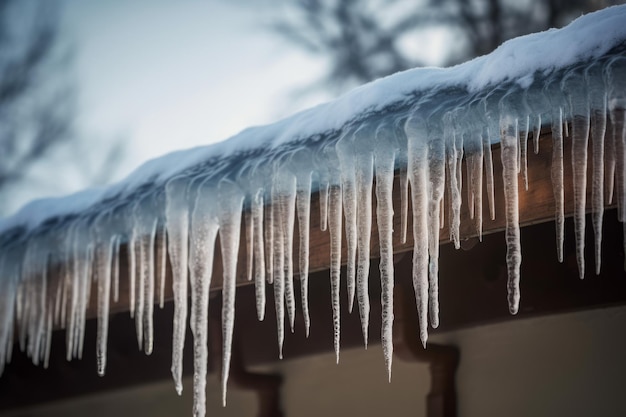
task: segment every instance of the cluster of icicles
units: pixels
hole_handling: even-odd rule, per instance
[[[225,400],[232,341],[237,268],[246,268],[248,278],[255,281],[258,319],[264,319],[266,282],[273,284],[279,343],[282,349],[286,316],[293,330],[297,302],[294,296],[294,273],[299,276],[302,298],[301,302],[307,335],[309,331],[307,288],[311,193],[318,191],[321,209],[321,228],[330,234],[330,272],[335,349],[338,359],[340,340],[340,266],[345,263],[350,310],[355,296],[367,345],[369,308],[368,279],[370,256],[380,257],[382,296],[382,342],[387,369],[391,372],[393,307],[393,233],[400,233],[402,242],[406,239],[408,197],[411,201],[414,248],[413,278],[422,342],[426,344],[428,324],[438,327],[438,251],[443,214],[446,210],[451,241],[459,248],[461,196],[464,184],[477,233],[481,236],[484,177],[490,217],[494,219],[494,178],[491,143],[500,140],[505,204],[509,307],[512,314],[518,312],[521,253],[518,217],[518,174],[527,188],[526,156],[528,139],[533,136],[536,153],[541,126],[552,128],[552,180],[556,205],[557,257],[562,261],[564,216],[563,139],[571,140],[577,253],[581,278],[584,274],[583,251],[586,207],[587,165],[591,160],[591,206],[595,244],[596,269],[600,269],[601,226],[605,202],[616,201],[622,222],[626,205],[626,149],[624,119],[626,104],[626,56],[619,50],[601,58],[546,75],[538,75],[529,87],[514,82],[473,93],[462,87],[420,91],[381,111],[359,114],[340,129],[327,132],[268,151],[213,159],[192,167],[163,184],[146,184],[128,196],[103,201],[82,213],[51,220],[32,230],[16,229],[5,233],[0,241],[0,367],[10,361],[14,338],[35,363],[48,361],[52,328],[66,328],[68,360],[81,355],[88,304],[93,285],[97,294],[97,373],[105,374],[109,304],[118,300],[120,275],[129,277],[130,312],[135,318],[139,344],[149,355],[153,348],[152,314],[156,291],[162,306],[167,256],[172,270],[174,313],[172,373],[178,393],[182,392],[182,367],[186,325],[190,324],[194,340],[194,415],[205,415],[208,336],[208,307],[216,242],[219,237],[223,265],[222,308],[223,356],[222,385]],[[400,175],[402,229],[393,231],[392,191],[394,175]],[[370,240],[374,215],[378,226],[380,253],[370,254]],[[238,265],[241,227],[245,228],[247,265]],[[294,231],[297,220],[299,265],[294,266]],[[128,253],[129,270],[120,272],[120,253]],[[462,184],[461,161],[466,160],[467,182]],[[347,259],[341,259],[343,234],[347,243]],[[191,302],[189,323],[187,319],[189,297]]]

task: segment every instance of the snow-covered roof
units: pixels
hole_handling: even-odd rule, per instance
[[[178,392],[182,389],[182,364],[189,288],[192,302],[190,324],[199,343],[195,344],[195,410],[203,414],[207,351],[207,309],[216,241],[219,236],[223,269],[223,389],[227,384],[234,319],[235,282],[242,215],[246,211],[247,256],[252,260],[250,274],[256,283],[258,318],[264,317],[266,277],[273,282],[281,347],[286,314],[292,327],[295,313],[293,252],[295,221],[300,234],[299,273],[301,284],[306,290],[308,271],[308,235],[312,191],[319,191],[323,227],[329,231],[335,349],[339,355],[339,285],[341,264],[346,262],[349,298],[357,297],[364,335],[367,340],[369,309],[367,278],[370,256],[381,257],[383,313],[382,343],[387,367],[391,370],[392,349],[393,233],[393,208],[390,201],[395,172],[404,172],[411,187],[413,238],[413,276],[422,340],[426,344],[428,323],[438,327],[438,255],[441,207],[446,189],[450,238],[458,247],[462,187],[461,164],[465,157],[471,179],[463,184],[469,189],[471,206],[481,212],[483,175],[492,216],[494,195],[491,143],[501,141],[505,206],[509,309],[518,312],[521,259],[518,204],[518,173],[524,174],[528,132],[535,129],[535,139],[542,125],[551,125],[553,138],[552,179],[556,204],[557,246],[562,257],[563,235],[563,126],[567,127],[572,149],[576,237],[580,274],[584,275],[584,244],[588,158],[590,161],[596,264],[599,269],[602,213],[604,209],[604,178],[610,178],[622,221],[626,204],[626,145],[624,110],[626,103],[626,6],[611,8],[582,17],[566,27],[508,41],[491,54],[449,69],[428,68],[405,71],[365,85],[334,101],[305,111],[268,126],[250,128],[219,144],[172,153],[144,164],[125,180],[111,187],[91,190],[58,199],[38,200],[0,224],[0,364],[5,363],[15,321],[26,335],[28,352],[35,362],[46,355],[53,322],[61,322],[68,330],[68,357],[80,356],[92,276],[98,296],[98,371],[105,373],[109,301],[121,275],[118,261],[121,244],[127,244],[131,264],[127,273],[139,339],[149,353],[152,348],[151,310],[156,276],[165,276],[154,265],[165,265],[154,254],[168,255],[172,267],[174,303],[173,374]],[[381,252],[370,254],[371,225],[376,217]],[[49,264],[61,264],[60,276],[49,277]],[[342,234],[347,242],[347,259],[341,260]],[[374,179],[376,184],[376,213],[371,212]],[[307,297],[303,298],[303,313],[308,324]],[[167,249],[163,240],[155,237],[166,230]],[[593,146],[590,158],[587,154],[590,134]],[[53,297],[47,297],[47,289],[54,284]]]

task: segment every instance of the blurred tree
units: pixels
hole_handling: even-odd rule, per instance
[[[297,0],[287,2],[272,25],[273,29],[287,40],[314,54],[328,58],[329,71],[322,81],[324,86],[338,92],[389,74],[417,66],[434,65],[449,66],[465,61],[473,57],[489,53],[505,40],[528,33],[564,25],[581,14],[607,6],[617,2],[605,0],[386,0]],[[443,55],[442,62],[429,62],[424,58],[412,56],[408,49],[429,48],[423,36],[427,30],[446,29],[454,39]],[[407,48],[407,43],[413,43],[412,48]]]
[[[67,85],[44,85],[44,79],[48,77],[46,69],[50,70],[54,59],[59,59],[54,48],[57,34],[53,9],[45,6],[36,10],[20,7],[14,0],[0,0],[0,193],[11,183],[21,180],[32,163],[40,159],[56,146],[71,139],[72,92]],[[23,24],[29,29],[24,31]]]
[[[0,0],[0,214],[16,208],[15,203],[11,201],[16,190],[35,185],[42,180],[32,174],[33,168],[61,149],[65,152],[78,152],[85,147],[78,138],[75,127],[76,93],[71,77],[71,55],[68,47],[60,38],[58,25],[60,5],[57,1],[36,2],[32,1]],[[104,173],[108,173],[121,152],[121,140],[98,157],[102,162],[89,167],[88,171],[79,168],[83,155],[71,155],[67,160],[75,159],[85,186],[97,181],[105,181]],[[47,193],[68,192],[62,187],[51,187],[49,182],[46,187]]]

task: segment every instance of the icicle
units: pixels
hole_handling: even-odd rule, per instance
[[[428,271],[429,283],[428,287],[429,293],[429,315],[432,328],[437,328],[439,324],[438,277],[439,241],[439,220],[445,185],[445,146],[443,141],[439,137],[430,138],[428,157],[428,245],[429,262]],[[480,228],[482,228],[482,187],[480,184],[475,190],[481,197],[477,199],[477,219],[480,219]],[[480,160],[476,162],[474,175],[480,175],[479,181],[482,185],[482,146]],[[476,165],[481,165],[477,169]]]
[[[144,352],[148,355],[152,355],[154,338],[153,321],[153,314],[155,298],[154,294],[155,270],[154,272],[155,262],[155,254],[156,236],[158,224],[158,220],[156,217],[147,222],[147,235],[142,241],[142,258],[147,264],[147,268],[144,270],[146,274],[143,281],[144,285],[143,289],[144,295],[143,299],[144,303],[143,327],[144,337]]]
[[[354,136],[354,131],[347,131],[337,143],[336,148],[338,158],[339,156],[343,202],[343,209],[345,217],[345,229],[347,249],[347,282],[348,304],[348,311],[352,312],[356,286],[355,273],[357,246],[357,206],[356,183],[356,160]]]
[[[279,182],[280,186],[280,192],[279,196],[283,238],[283,252],[284,259],[283,263],[285,288],[285,299],[291,331],[294,332],[295,318],[295,300],[293,278],[293,240],[295,220],[296,188],[296,176],[283,174],[280,178]]]
[[[471,201],[470,205],[472,208],[475,229],[480,240],[482,240],[482,196],[483,160],[483,154],[482,137],[479,146],[472,150],[466,159],[468,170],[469,185],[468,189],[471,196]]]
[[[564,223],[564,190],[563,177],[564,173],[563,156],[563,134],[562,129],[563,125],[562,120],[563,109],[559,107],[558,109],[555,109],[552,118],[552,135],[553,145],[551,169],[551,179],[555,201],[555,221],[556,231],[557,253],[558,261],[563,262]]]
[[[121,236],[114,236],[113,259],[112,276],[113,296],[113,301],[118,303],[119,299],[119,285],[120,263],[120,256]]]
[[[444,140],[446,144],[446,153],[449,176],[448,186],[449,202],[449,228],[450,240],[453,242],[456,249],[460,248],[460,223],[461,191],[458,172],[460,155],[460,151],[457,145],[457,141],[452,122],[452,116],[450,112],[443,116],[443,128]]]
[[[328,182],[324,182],[320,184],[319,193],[320,217],[320,228],[323,232],[327,230],[328,219],[329,199],[329,186],[330,186]]]
[[[519,150],[521,160],[520,164],[521,172],[523,178],[525,191],[528,191],[528,182],[527,155],[528,141],[530,125],[530,116],[526,116],[525,121],[523,127],[523,134],[520,138],[521,142],[520,151]]]
[[[54,303],[53,312],[54,310],[53,318],[53,322],[54,326],[60,327],[61,308],[65,283],[63,276],[62,268],[58,268],[58,279],[56,279],[56,289],[54,299]],[[0,362],[2,361],[2,357],[0,355]],[[1,265],[0,268],[0,278],[1,276]],[[1,348],[1,341],[0,343],[0,350]]]
[[[172,270],[172,284],[174,304],[172,363],[171,370],[175,384],[177,393],[182,395],[182,377],[183,351],[185,339],[185,333],[187,314],[188,245],[189,223],[189,210],[187,200],[187,182],[183,179],[174,179],[166,184],[166,225],[168,237],[168,249]]]
[[[233,331],[235,316],[236,269],[237,265],[242,213],[243,195],[235,184],[223,179],[219,184],[219,205],[218,218],[220,227],[219,231],[224,275],[223,279],[222,332],[223,337],[222,388],[222,400],[224,407],[226,404],[226,395],[231,353]]]
[[[626,124],[625,120],[626,98],[626,83],[623,79],[624,70],[626,67],[626,60],[622,57],[617,57],[610,62],[606,69],[608,92],[608,107],[612,130],[612,139],[615,149],[615,191],[618,210],[618,220],[622,222],[626,219],[625,210],[626,212]]]
[[[474,157],[468,150],[468,154],[465,160],[466,172],[466,176],[468,183],[467,192],[468,210],[470,219],[474,219],[475,215],[474,192],[474,185],[472,181],[473,177],[472,173],[473,171]]]
[[[490,219],[495,221],[495,192],[494,181],[493,162],[491,146],[489,139],[489,132],[488,132],[482,136],[483,150],[485,166],[485,170],[487,193],[489,207]]]
[[[440,229],[444,229],[445,225],[445,193],[443,197],[440,201],[440,222],[439,227]],[[445,180],[444,183],[445,185]]]
[[[133,275],[133,279],[131,283],[131,288],[134,288],[134,294],[132,297],[134,300],[134,314],[138,349],[141,350],[143,346],[143,332],[144,296],[145,298],[144,288],[147,272],[146,256],[143,241],[145,237],[143,228],[142,219],[137,215],[137,211],[141,210],[139,203],[135,205],[133,215],[134,219],[133,224],[133,230],[131,240],[129,244],[129,250],[132,254],[131,268],[135,271]]]
[[[94,261],[96,270],[95,270],[97,282],[97,315],[98,319],[97,326],[97,346],[96,350],[98,375],[103,376],[106,370],[107,348],[109,313],[111,278],[111,270],[113,250],[115,243],[115,238],[109,237],[108,230],[108,216],[103,215],[97,218],[95,225],[97,242],[96,245]]]
[[[45,320],[46,308],[45,295],[46,297],[46,284],[47,254],[39,246],[46,247],[46,245],[34,240],[27,245],[22,264],[21,276],[22,284],[24,288],[24,306],[21,319],[23,323],[20,330],[20,344],[22,348],[32,360],[33,364],[38,365],[40,356],[39,349],[41,345],[41,337]]]
[[[15,288],[15,278],[16,276],[8,265],[7,256],[4,252],[0,256],[0,345],[0,376],[3,374],[5,363],[7,363],[8,350],[12,347],[8,344],[9,329],[14,326],[13,315],[15,308],[14,303],[16,291]]]
[[[377,141],[378,145],[375,155],[376,189],[376,213],[379,236],[380,256],[380,269],[382,316],[381,340],[389,381],[391,381],[391,372],[393,352],[393,298],[394,276],[393,251],[393,203],[392,194],[394,175],[395,155],[390,144],[392,134],[390,128],[382,124],[377,131]]]
[[[413,212],[413,235],[414,239],[413,262],[413,283],[416,299],[420,332],[420,339],[425,348],[428,336],[428,274],[429,269],[428,254],[428,148],[426,141],[423,121],[416,116],[407,120],[405,128],[408,140],[408,175],[411,186],[411,192]]]
[[[131,318],[135,318],[136,296],[137,264],[136,254],[137,226],[133,220],[131,228],[129,239],[127,244],[128,262],[129,290],[129,313]],[[138,329],[136,333],[140,333]]]
[[[605,145],[606,149],[605,154],[605,171],[606,193],[605,203],[610,206],[614,200],[615,174],[616,172],[616,135],[615,126],[610,118],[610,112],[608,112],[609,118],[607,129],[610,133],[605,136]]]
[[[157,236],[156,247],[156,256],[157,264],[156,268],[159,287],[158,285],[159,291],[158,290],[159,297],[159,306],[162,310],[164,308],[165,294],[165,284],[167,273],[166,274],[167,258],[167,232],[164,223],[159,229]]]
[[[244,221],[246,233],[246,269],[247,273],[246,274],[248,281],[252,281],[253,277],[254,269],[254,258],[253,254],[254,248],[254,231],[252,219],[252,215],[250,211],[246,211],[244,214]]]
[[[533,133],[533,137],[534,153],[537,154],[539,153],[539,141],[541,132],[541,128],[542,124],[541,114],[538,114],[537,116],[535,128]]]
[[[44,332],[45,336],[42,341],[43,347],[43,357],[42,357],[44,369],[48,369],[49,365],[49,361],[51,349],[51,345],[53,328],[53,311],[50,309],[48,309],[47,314],[47,318],[45,326],[45,330]]]
[[[333,317],[333,321],[334,347],[336,355],[336,361],[339,362],[340,337],[340,282],[342,226],[342,190],[340,186],[336,185],[331,185],[329,192],[329,203],[328,222],[330,234],[330,268],[331,294]]]
[[[86,316],[85,315],[90,288],[89,267],[91,260],[91,249],[89,244],[86,245],[86,237],[88,229],[88,224],[83,220],[76,220],[72,239],[73,263],[72,303],[70,315],[69,335],[70,345],[68,349],[68,360],[73,357],[82,358],[82,354]]]
[[[273,260],[272,264],[273,268],[274,301],[276,313],[279,359],[283,359],[284,328],[285,308],[285,297],[284,250],[284,236],[283,229],[285,222],[281,221],[280,210],[281,205],[280,202],[279,191],[275,182],[272,187],[272,195],[271,199],[272,203],[270,208],[273,220],[272,225],[274,229],[272,233],[273,237]]]
[[[206,381],[208,358],[208,323],[209,293],[212,276],[216,239],[218,231],[218,225],[214,210],[215,190],[201,185],[198,190],[194,207],[191,217],[189,266],[190,276],[191,300],[191,312],[190,325],[194,340],[194,367],[193,410],[194,416],[204,416],[206,412]]]
[[[505,234],[506,238],[507,252],[506,258],[508,275],[508,294],[509,310],[511,314],[517,314],[519,308],[520,292],[519,288],[521,255],[518,203],[517,149],[518,143],[516,121],[512,117],[504,115],[501,120],[502,141],[501,156],[503,171],[503,181],[505,201],[506,225],[506,230]]]
[[[275,238],[274,231],[274,224],[273,219],[274,211],[272,207],[274,205],[270,195],[270,202],[273,204],[264,212],[265,216],[265,254],[267,259],[265,263],[267,271],[266,272],[267,283],[273,284],[274,280],[274,245],[275,247],[274,238]]]
[[[612,108],[610,114],[615,131],[616,157],[616,172],[615,176],[616,188],[616,197],[618,209],[618,220],[623,222],[626,218],[625,212],[626,210],[626,126],[625,113],[623,109],[618,109]]]
[[[586,94],[581,94],[579,91],[584,84],[583,80],[574,75],[563,81],[563,87],[567,92],[571,92],[570,103],[572,114],[572,167],[573,175],[574,213],[575,234],[576,246],[576,255],[579,271],[580,279],[584,278],[585,269],[584,250],[586,217],[585,219],[586,201],[587,175],[587,154],[590,123],[589,105],[586,99]]]
[[[66,348],[68,361],[71,357],[70,350],[70,337],[68,312],[71,308],[70,294],[72,289],[74,266],[72,259],[72,255],[74,250],[72,241],[74,232],[75,225],[72,222],[65,233],[60,244],[61,248],[61,259],[69,259],[70,261],[61,264],[61,278],[63,281],[63,291],[61,294],[61,310],[59,320],[63,329],[66,329]]]
[[[309,250],[310,213],[311,205],[311,173],[309,172],[298,178],[296,200],[299,235],[299,270],[301,286],[301,294],[302,306],[306,337],[309,337],[310,325],[310,319],[308,297]]]
[[[65,295],[62,305],[62,315],[61,319],[66,328],[66,358],[69,362],[73,356],[75,313],[78,295],[78,289],[76,279],[76,265],[77,261],[74,256],[74,242],[77,232],[77,221],[71,223],[65,236],[62,244],[66,259],[70,260],[65,269],[66,276]],[[20,301],[21,291],[17,296],[17,307],[16,311],[18,318],[20,315]]]
[[[402,244],[406,243],[407,239],[408,219],[408,176],[406,167],[400,167],[400,190],[401,212],[401,242]]]
[[[592,215],[592,223],[594,234],[595,273],[599,276],[601,267],[601,255],[602,229],[604,210],[604,173],[605,145],[607,102],[606,89],[603,82],[602,67],[595,65],[587,69],[587,83],[589,84],[590,124],[590,128],[592,147],[592,172],[591,185]]]
[[[255,240],[253,247],[254,252],[255,274],[255,291],[257,315],[259,321],[264,320],[266,303],[265,282],[265,259],[263,235],[263,214],[264,208],[263,189],[257,190],[252,199],[251,211],[253,227],[252,235]]]
[[[357,231],[357,297],[362,330],[365,348],[367,348],[368,340],[369,316],[370,312],[369,291],[370,249],[372,219],[372,198],[374,159],[373,154],[363,149],[357,153],[355,161],[357,213],[356,211]],[[373,139],[375,132],[367,125],[362,125],[355,133],[353,146],[365,147],[367,143]]]

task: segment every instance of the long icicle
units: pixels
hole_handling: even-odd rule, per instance
[[[592,223],[594,235],[594,241],[595,269],[596,275],[600,274],[601,264],[602,227],[604,212],[604,203],[605,147],[605,139],[607,119],[607,100],[606,89],[603,82],[602,68],[595,65],[587,70],[587,81],[589,85],[590,119],[590,128],[592,151],[591,199],[592,211]]]
[[[507,263],[508,281],[507,285],[509,309],[511,314],[517,314],[519,307],[520,293],[519,286],[520,278],[521,250],[519,220],[518,193],[517,148],[519,142],[517,136],[517,121],[510,116],[504,115],[501,120],[501,139],[502,143],[501,156],[503,171],[503,181],[505,201],[506,227],[505,233],[507,250],[506,259]]]
[[[357,155],[356,162],[356,186],[357,208],[357,269],[356,273],[357,295],[364,344],[367,349],[368,337],[370,307],[368,282],[370,265],[370,247],[372,220],[372,211],[373,165],[373,154],[367,153]],[[364,135],[372,135],[371,131],[365,129]],[[357,136],[361,133],[357,131]]]
[[[575,95],[570,101],[572,117],[573,117],[571,129],[572,141],[572,160],[573,182],[574,210],[575,237],[576,243],[576,256],[579,272],[579,277],[584,279],[585,271],[585,263],[584,254],[586,215],[587,165],[587,154],[590,125],[590,121],[589,106],[587,100]],[[578,88],[585,83],[576,77],[571,83],[572,88]]]
[[[283,254],[284,258],[283,262],[285,289],[285,299],[291,332],[294,333],[295,317],[295,297],[293,273],[293,241],[295,221],[295,215],[296,193],[297,185],[295,176],[289,174],[288,178],[283,177],[281,181],[280,206],[283,237]]]
[[[346,271],[347,278],[348,312],[352,312],[355,295],[356,285],[356,275],[357,233],[357,203],[356,180],[356,160],[354,134],[352,131],[347,131],[337,143],[336,148],[337,156],[339,157],[343,202],[343,209],[345,217],[345,231],[347,250]]]
[[[191,296],[191,314],[190,325],[194,340],[194,365],[193,410],[194,416],[203,417],[206,413],[206,380],[208,360],[208,323],[209,293],[212,277],[216,238],[219,228],[213,207],[215,190],[209,187],[199,187],[196,203],[191,216],[190,251],[189,261]]]
[[[459,165],[458,160],[460,157],[460,152],[457,146],[456,136],[452,124],[451,114],[447,113],[444,117],[444,140],[446,144],[446,155],[449,175],[448,186],[449,216],[448,214],[449,232],[450,240],[452,241],[456,249],[460,249],[460,220],[461,198],[461,191],[458,179],[459,177],[457,171]]]
[[[494,178],[493,161],[491,145],[489,139],[488,132],[482,134],[482,141],[484,157],[485,169],[485,175],[489,208],[490,218],[491,220],[495,220],[496,215],[495,210],[495,195]]]
[[[552,136],[553,145],[551,168],[551,179],[555,201],[555,219],[556,233],[557,257],[559,262],[563,262],[564,225],[564,182],[563,178],[564,174],[563,151],[563,135],[562,108],[553,109]]]
[[[285,292],[284,259],[284,245],[283,241],[284,237],[283,229],[284,223],[281,219],[280,198],[280,192],[275,182],[272,187],[272,195],[271,199],[272,203],[270,209],[272,213],[273,223],[272,221],[273,230],[272,234],[273,238],[273,260],[272,264],[273,268],[273,278],[274,300],[276,315],[279,358],[283,359],[284,330],[285,308]]]
[[[301,298],[306,337],[309,337],[310,327],[310,318],[308,298],[309,251],[310,220],[311,200],[311,173],[309,172],[299,178],[298,179],[297,193],[296,200],[299,235],[299,269],[301,289]]]
[[[255,284],[255,292],[257,315],[259,321],[264,321],[266,304],[265,271],[265,259],[263,233],[264,200],[263,195],[263,189],[257,190],[252,199],[251,211],[253,226],[253,238],[256,240],[253,246],[254,256],[254,264],[255,270],[254,274]]]
[[[115,239],[108,235],[106,227],[106,216],[100,216],[95,223],[96,233],[100,239],[96,244],[94,263],[95,263],[97,284],[97,315],[98,319],[97,326],[97,338],[96,347],[97,369],[98,375],[104,376],[106,368],[109,311],[110,296],[111,274],[112,255]]]
[[[428,336],[428,224],[428,147],[423,136],[425,122],[417,117],[408,119],[405,127],[408,140],[408,175],[411,188],[411,193],[413,212],[413,232],[414,242],[412,275],[417,307],[420,332],[420,340],[425,348]]]
[[[382,317],[381,334],[381,342],[389,381],[391,381],[391,373],[393,353],[393,322],[394,318],[393,307],[394,270],[393,257],[393,202],[392,195],[394,175],[395,156],[392,148],[388,145],[391,141],[391,129],[382,125],[377,132],[377,142],[381,144],[375,154],[376,190],[376,214],[380,245],[380,268]]]
[[[166,184],[166,224],[168,236],[168,249],[172,270],[172,285],[174,306],[172,361],[171,370],[177,393],[181,396],[183,388],[182,382],[183,360],[183,353],[187,315],[188,247],[189,221],[189,209],[187,201],[186,181],[179,179],[175,179]]]
[[[229,373],[235,313],[236,274],[238,257],[243,201],[243,195],[235,184],[227,180],[221,180],[218,186],[219,207],[218,212],[218,218],[220,229],[219,233],[223,265],[222,314],[222,334],[223,338],[222,355],[222,404],[226,405],[227,382]]]
[[[429,145],[428,164],[428,246],[429,260],[428,275],[429,283],[428,287],[429,293],[429,314],[431,326],[436,329],[439,325],[439,297],[438,293],[439,249],[439,241],[440,229],[439,222],[441,207],[445,186],[445,145],[443,141],[436,137]],[[479,202],[477,216],[480,220],[480,227],[482,230],[482,203]],[[482,184],[482,145],[481,143],[480,179]],[[478,187],[476,191],[482,194],[482,187]],[[482,201],[482,197],[476,201]]]
[[[340,278],[341,256],[342,230],[342,188],[338,185],[331,185],[329,192],[329,200],[328,223],[330,234],[330,269],[331,291],[331,297],[333,317],[333,324],[334,346],[337,364],[339,361],[340,339]]]

